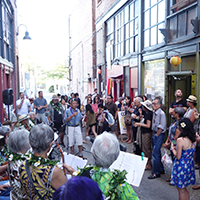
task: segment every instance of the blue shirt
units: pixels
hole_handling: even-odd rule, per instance
[[[164,112],[160,107],[157,111],[153,112],[152,125],[152,131],[156,133],[157,133],[158,129],[162,129],[162,133],[165,133],[166,129],[166,116]]]
[[[74,111],[70,106],[70,108],[66,110],[65,114],[64,121],[75,112],[76,112],[77,112],[77,115],[72,117],[68,122],[67,121],[68,126],[76,126],[80,124],[80,121],[82,117],[82,115],[79,109],[76,108],[76,111]]]
[[[41,99],[37,98],[34,100],[34,105],[37,107],[41,106],[45,106],[47,103],[46,99],[44,98]],[[39,110],[36,108],[36,113],[42,114],[45,113],[46,109],[44,108],[43,108]]]

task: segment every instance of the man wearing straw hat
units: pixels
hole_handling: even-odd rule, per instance
[[[24,128],[29,131],[31,130],[31,128],[35,125],[28,119],[30,118],[29,115],[23,114],[24,115],[20,115],[18,119],[18,122],[15,128],[13,129],[20,129]]]

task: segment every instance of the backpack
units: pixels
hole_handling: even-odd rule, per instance
[[[107,118],[106,118],[107,120],[106,121],[108,122],[109,126],[113,126],[115,122],[113,115],[106,110],[104,111],[104,113],[107,113]],[[108,118],[108,119],[107,118]]]

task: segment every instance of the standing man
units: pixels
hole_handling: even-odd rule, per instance
[[[77,101],[77,107],[80,111],[81,104],[80,97],[79,99],[79,94],[77,93],[75,93],[75,97]]]
[[[186,112],[187,108],[187,103],[186,101],[182,99],[182,91],[179,89],[178,88],[175,92],[175,94],[176,100],[174,101],[172,101],[171,105],[170,103],[169,113],[171,116],[173,112],[175,107],[183,107]]]
[[[165,134],[166,128],[166,116],[164,112],[161,108],[162,104],[162,102],[161,98],[157,97],[156,97],[153,102],[153,107],[154,113],[153,111],[152,128],[152,133],[153,131],[152,139],[153,153],[152,151],[153,161],[153,170],[152,175],[149,176],[148,179],[154,179],[160,177],[160,174],[164,174],[164,168],[162,163],[161,162],[161,147],[164,141]]]
[[[80,126],[80,123],[82,119],[82,115],[79,109],[77,109],[77,103],[76,99],[72,99],[70,106],[70,107],[65,113],[65,115],[64,122],[67,123],[68,129],[68,136],[69,146],[71,150],[71,153],[74,154],[74,146],[75,144],[78,145],[79,153],[79,157],[83,157],[82,150],[82,145],[83,141],[82,134]]]
[[[38,94],[39,97],[34,100],[34,107],[36,110],[37,117],[39,121],[46,123],[46,117],[45,113],[47,105],[47,102],[45,98],[43,98],[43,92],[41,91],[39,91]]]
[[[19,100],[16,101],[17,109],[17,115],[21,115],[25,114],[26,116],[30,111],[31,113],[30,101],[24,97],[24,93],[22,92],[20,92],[19,95]]]
[[[138,97],[135,98],[134,101],[135,108],[131,116],[133,118],[132,123],[133,136],[132,134],[130,141],[129,139],[128,143],[134,142],[135,149],[134,153],[138,155],[140,155],[141,152],[140,151],[139,146],[135,143],[137,135],[137,127],[133,126],[134,123],[136,122],[140,122],[140,114],[139,110],[141,109],[142,111],[142,106],[141,102],[143,102],[143,99],[142,98],[138,96]]]
[[[117,119],[117,107],[115,103],[113,101],[113,97],[112,95],[108,95],[107,98],[107,102],[105,106],[106,108],[112,115],[115,120]],[[111,133],[112,131],[115,135],[116,131],[116,122],[110,127],[111,129]],[[116,135],[117,137],[119,136],[117,135]]]
[[[95,87],[94,92],[92,95],[92,102],[94,98],[97,94],[97,87],[96,89]]]

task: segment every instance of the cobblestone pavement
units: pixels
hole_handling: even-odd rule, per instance
[[[166,182],[166,179],[170,177],[171,172],[171,168],[165,168],[165,174],[163,175],[159,178],[153,180],[149,180],[147,177],[151,174],[151,171],[145,171],[140,185],[139,187],[133,187],[135,192],[136,192],[140,200],[178,200],[178,192],[175,186],[170,186],[168,182]],[[91,142],[86,143],[88,144],[83,144],[83,156],[88,159],[88,164],[93,164],[93,159],[91,154],[90,151],[92,144]],[[190,200],[200,200],[200,190],[196,190],[196,191],[193,190],[191,185],[187,187],[190,195]],[[133,151],[133,144],[122,143],[127,147],[127,152],[132,153]],[[85,136],[85,131],[86,130],[82,129],[83,135],[83,139]],[[76,146],[75,149],[75,155],[78,151],[78,149]],[[196,170],[196,176],[198,179],[198,170]],[[67,141],[65,136],[64,143],[67,144]],[[164,154],[164,148],[162,148],[162,154]],[[119,141],[121,143],[120,138]],[[66,151],[66,147],[64,150]]]

